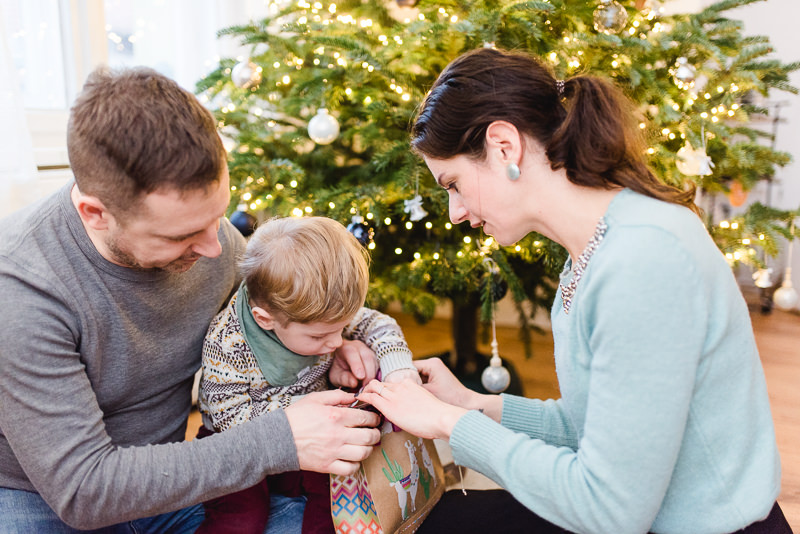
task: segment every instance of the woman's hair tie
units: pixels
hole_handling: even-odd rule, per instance
[[[564,95],[565,85],[565,81],[563,80],[556,80],[555,85],[556,83],[556,87],[559,97],[563,97]]]

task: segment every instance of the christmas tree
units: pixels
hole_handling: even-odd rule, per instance
[[[408,131],[416,109],[440,71],[459,53],[482,46],[526,50],[547,60],[560,80],[584,72],[605,75],[618,83],[639,106],[641,125],[648,135],[651,166],[663,180],[682,187],[689,179],[698,185],[710,232],[732,264],[744,262],[759,266],[765,252],[775,255],[780,237],[790,236],[789,222],[796,214],[754,204],[736,218],[714,222],[711,202],[735,204],[760,181],[772,179],[776,166],[786,165],[790,157],[769,147],[769,134],[752,127],[751,118],[768,110],[760,109],[752,97],[775,90],[797,92],[788,82],[788,74],[800,66],[771,60],[768,37],[742,35],[742,23],[725,17],[725,12],[757,0],[723,0],[697,13],[664,15],[660,3],[650,0],[433,1],[376,3],[356,0],[272,4],[270,17],[221,31],[249,47],[249,58],[224,58],[217,69],[198,83],[198,89],[215,113],[228,144],[233,195],[231,210],[249,211],[258,217],[324,215],[342,221],[372,251],[371,286],[367,304],[381,309],[393,301],[421,321],[429,320],[442,299],[452,300],[455,350],[451,361],[460,374],[483,366],[476,351],[479,309],[485,322],[493,304],[509,289],[518,310],[523,340],[529,335],[535,311],[552,303],[557,273],[566,257],[563,248],[536,234],[511,247],[500,247],[478,229],[449,224],[447,194],[437,186],[422,161],[409,150]]]

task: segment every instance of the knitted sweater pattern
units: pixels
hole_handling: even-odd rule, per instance
[[[327,377],[334,360],[333,353],[309,359],[312,363],[300,372],[295,382],[288,385],[271,385],[262,373],[252,349],[246,341],[236,307],[237,293],[222,312],[215,317],[211,324],[203,346],[203,369],[200,387],[200,409],[207,426],[212,426],[215,431],[223,431],[267,412],[285,408],[303,396],[313,392],[329,389],[330,385]],[[355,339],[363,341],[375,351],[384,376],[396,369],[413,368],[410,351],[395,321],[391,317],[367,308],[362,307],[343,333],[344,339]]]

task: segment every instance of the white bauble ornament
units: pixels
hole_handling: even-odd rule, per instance
[[[502,360],[497,356],[493,356],[490,361],[490,365],[482,372],[481,378],[481,382],[484,388],[491,393],[499,393],[507,389],[510,383],[510,374],[508,370],[502,366]]]
[[[693,66],[689,64],[687,58],[683,57],[678,57],[675,68],[673,71],[673,77],[675,82],[678,87],[683,89],[693,87],[694,84],[697,77],[696,70]]]
[[[594,30],[608,34],[615,34],[620,32],[627,25],[628,17],[628,13],[620,3],[615,0],[600,0],[600,3],[593,13]]]
[[[797,290],[793,287],[791,277],[791,267],[787,267],[785,271],[784,279],[780,288],[775,291],[773,296],[773,300],[777,308],[787,311],[794,309],[800,299]],[[792,247],[793,243],[790,241],[789,246],[788,259],[788,263],[791,263],[792,251]],[[792,231],[794,227],[792,222]]]
[[[800,299],[797,290],[792,285],[791,280],[785,280],[780,288],[776,290],[773,296],[773,300],[775,304],[779,309],[787,311],[794,309]]]
[[[247,60],[238,63],[232,68],[231,75],[232,82],[239,88],[246,89],[256,86],[262,81],[262,69],[251,61]]]
[[[330,144],[336,139],[339,134],[340,130],[339,124],[335,117],[331,116],[326,108],[319,108],[316,115],[309,120],[308,129],[309,137],[316,143],[322,145]]]

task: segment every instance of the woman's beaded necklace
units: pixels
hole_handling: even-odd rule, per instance
[[[601,217],[597,224],[594,234],[585,248],[575,261],[572,267],[572,276],[568,284],[559,284],[561,291],[562,301],[565,314],[569,313],[573,297],[589,261],[604,237],[607,227],[604,218]]]

